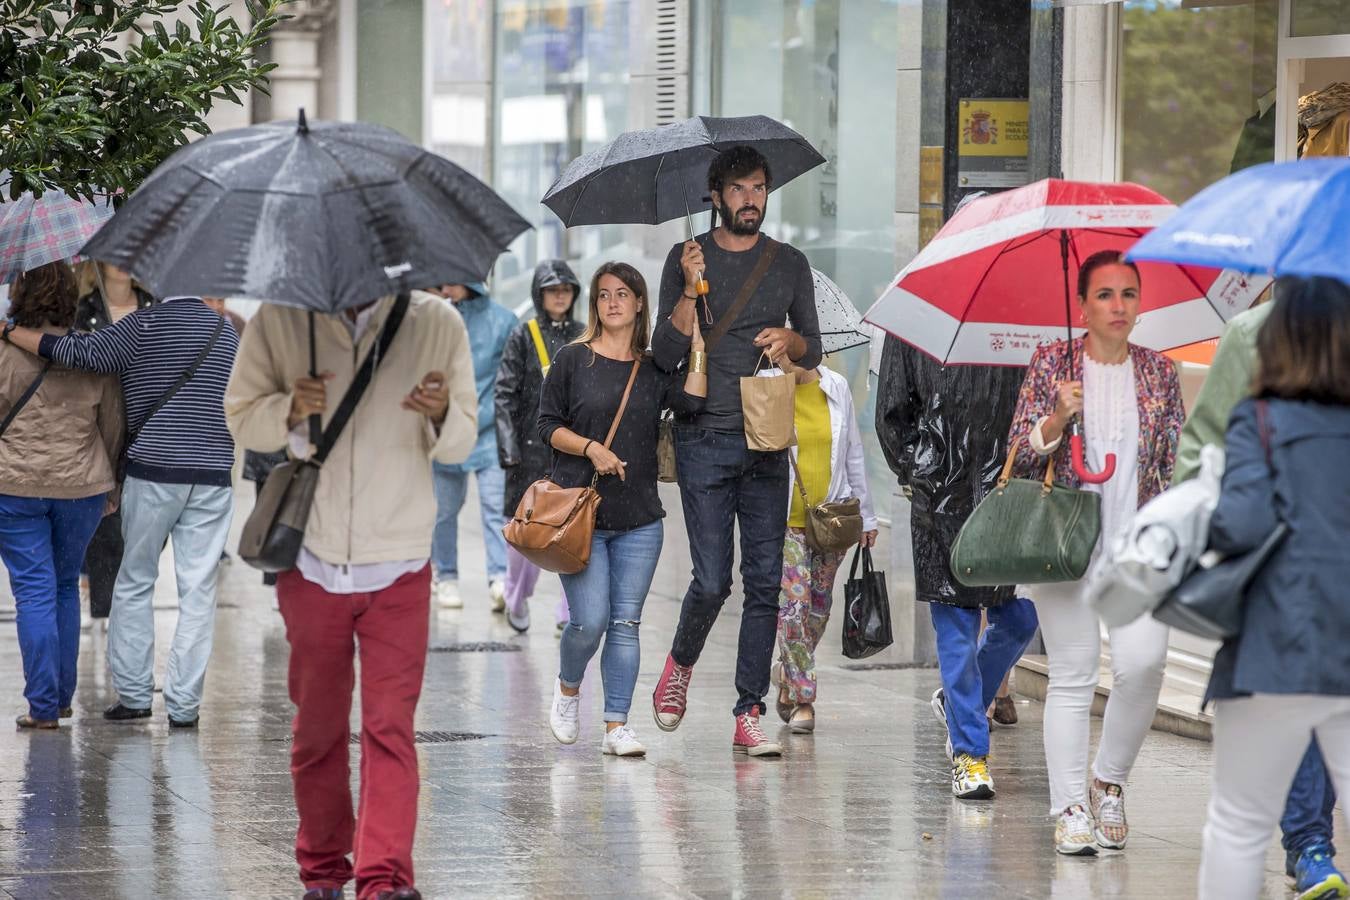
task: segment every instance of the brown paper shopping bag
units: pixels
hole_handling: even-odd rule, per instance
[[[748,449],[763,452],[782,451],[794,443],[795,394],[796,378],[777,369],[778,374],[741,377],[740,384],[745,433]],[[766,357],[763,353],[755,368]]]

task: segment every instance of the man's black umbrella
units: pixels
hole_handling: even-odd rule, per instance
[[[799,133],[766,116],[720,118],[701,116],[664,126],[621,134],[610,144],[574,159],[551,186],[542,202],[556,213],[566,226],[602,224],[656,224],[711,208],[707,185],[707,166],[718,153],[737,145],[748,145],[763,154],[770,164],[775,189],[826,161]]]
[[[302,110],[299,120],[260,125],[219,133],[183,148],[163,163],[80,252],[128,270],[156,296],[194,295],[253,298],[319,312],[335,312],[409,289],[485,280],[496,258],[529,224],[490,188],[451,162],[414,145],[389,128],[363,123],[306,122]]]

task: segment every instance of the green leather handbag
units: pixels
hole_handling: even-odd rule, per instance
[[[1010,478],[1017,449],[1015,440],[995,489],[983,499],[960,530],[950,555],[950,567],[955,580],[968,587],[1065,582],[1080,580],[1089,566],[1101,529],[1100,496],[1092,492],[1054,485],[1054,458],[1048,459],[1044,481]]]

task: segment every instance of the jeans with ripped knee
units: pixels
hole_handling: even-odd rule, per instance
[[[601,660],[601,674],[605,698],[605,722],[626,722],[640,666],[639,628],[645,599],[654,576],[663,541],[663,522],[659,520],[627,531],[594,531],[589,565],[579,573],[561,576],[569,610],[569,621],[560,641],[560,682],[568,688],[580,687],[588,664],[605,639]]]

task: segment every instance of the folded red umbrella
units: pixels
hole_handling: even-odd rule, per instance
[[[1026,365],[1037,347],[1082,333],[1071,326],[1079,263],[1101,250],[1126,251],[1143,235],[1168,218],[1177,208],[1156,192],[1136,184],[1071,182],[1051,179],[976,200],[959,210],[895,280],[863,318],[946,364]],[[1224,270],[1167,263],[1141,263],[1141,312],[1130,341],[1160,352],[1218,336],[1230,317],[1248,308],[1269,280]],[[1110,471],[1099,477],[1079,470],[1086,480],[1105,480]]]

